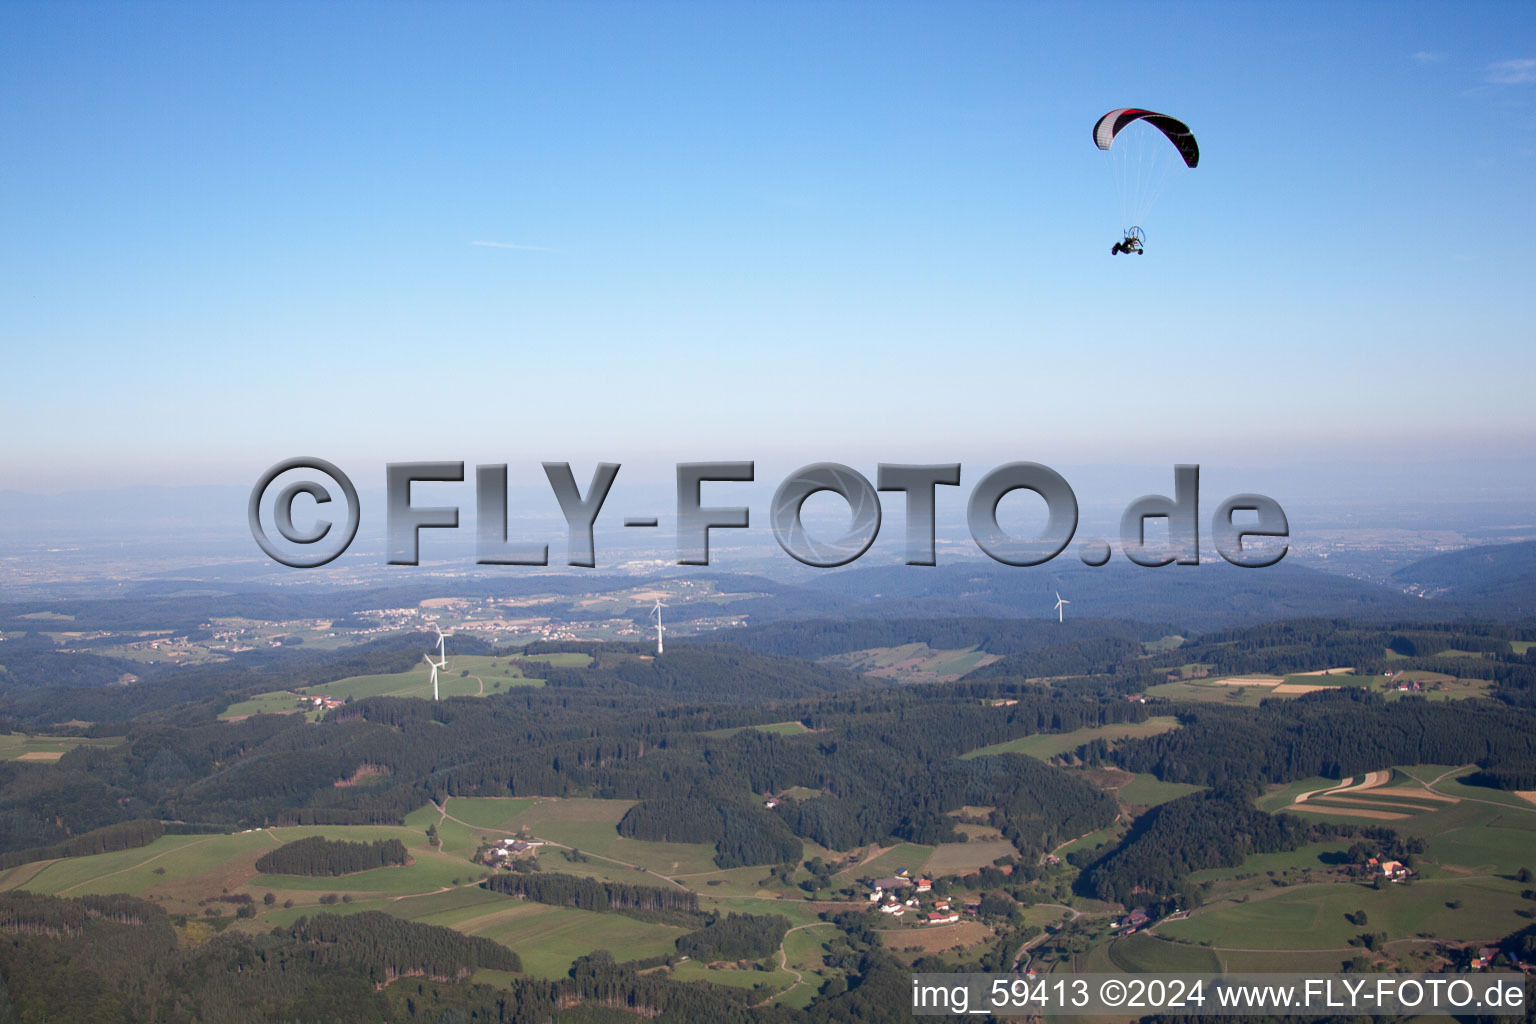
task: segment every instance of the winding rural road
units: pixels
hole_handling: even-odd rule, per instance
[[[794,932],[817,927],[834,927],[830,922],[813,922],[794,927],[787,930],[779,948],[780,969],[794,976],[796,980],[793,984],[785,989],[771,995],[757,1004],[754,1004],[753,1008],[761,1007],[783,996],[804,983],[804,974],[788,966],[785,944],[789,935]]]
[[[1012,970],[1017,971],[1027,968],[1030,957],[1029,951],[1048,937],[1049,933],[1043,930],[1040,934],[1027,941],[1020,947],[1012,961]],[[1071,916],[1066,920],[1075,921],[1084,915],[1074,908],[1058,904],[1034,904],[1034,906],[1042,906],[1066,910]]]

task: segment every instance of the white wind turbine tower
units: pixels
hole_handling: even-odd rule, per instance
[[[439,658],[435,663],[428,653],[423,655],[430,667],[430,674],[434,701],[439,700],[438,676],[439,670],[446,667],[445,639],[446,635],[441,630],[434,626],[439,638]]]
[[[1056,601],[1055,608],[1058,612],[1058,622],[1064,622],[1064,606],[1072,602],[1062,598],[1058,591],[1056,593]]]
[[[657,634],[657,656],[663,655],[663,636],[664,630],[662,622],[662,617],[661,608],[670,606],[664,604],[658,596],[651,613],[656,618]]]

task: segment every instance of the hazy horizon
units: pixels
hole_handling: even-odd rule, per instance
[[[879,8],[787,6],[604,8],[596,21],[579,7],[289,8],[281,20],[248,10],[9,6],[0,15],[10,57],[0,69],[0,119],[11,153],[0,173],[0,322],[16,387],[0,412],[0,487],[21,491],[242,482],[293,453],[364,465],[415,458],[612,460],[1000,461],[1272,464],[1340,458],[1365,464],[1530,456],[1536,439],[1528,386],[1536,355],[1520,295],[1536,275],[1529,165],[1536,146],[1536,71],[1517,41],[1536,38],[1536,11],[1419,5],[1403,18],[1364,8],[971,6],[963,11],[907,4]],[[1201,166],[1176,173],[1147,219],[1148,253],[1131,261],[1106,254],[1125,224],[1090,127],[1105,109],[1140,104],[1185,117],[1202,143]]]

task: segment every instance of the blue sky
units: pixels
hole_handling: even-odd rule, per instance
[[[1530,455],[1536,448],[1531,282],[1536,279],[1536,8],[1529,4],[1181,5],[879,4],[7,5],[0,7],[0,321],[10,388],[0,413],[0,488],[41,491],[128,483],[244,483],[287,455],[316,454],[371,475],[388,459],[617,460],[657,474],[687,459],[1120,463],[1382,461]],[[1120,207],[1089,128],[1104,110],[1131,104],[1184,118],[1201,140],[1202,166],[1176,175],[1148,221],[1146,257],[1110,258]]]

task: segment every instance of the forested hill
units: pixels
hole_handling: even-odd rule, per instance
[[[0,714],[24,723],[43,724],[75,720],[99,723],[123,723],[174,708],[177,721],[194,721],[216,713],[239,695],[322,683],[357,675],[399,672],[419,663],[421,652],[435,641],[429,634],[409,633],[379,639],[339,651],[286,648],[281,656],[184,667],[153,667],[85,654],[64,654],[51,651],[52,642],[34,643],[30,637],[6,642],[6,662],[0,666]],[[458,654],[489,653],[491,649],[480,639],[470,636],[455,641]],[[131,686],[107,686],[128,669],[142,678]],[[74,661],[91,667],[80,672],[57,672],[58,665]]]
[[[1175,632],[1172,626],[1140,623],[1128,620],[1075,618],[1070,621],[985,617],[925,617],[917,618],[882,619],[799,619],[768,623],[730,631],[729,642],[755,651],[811,659],[876,648],[923,642],[933,649],[975,648],[1000,656],[1089,638],[1112,637],[1136,641],[1152,641]]]
[[[1343,778],[1393,765],[1478,763],[1484,767],[1536,763],[1536,715],[1485,701],[1433,702],[1415,698],[1388,703],[1379,695],[1355,688],[1338,688],[1310,694],[1292,701],[1270,701],[1253,710],[1203,704],[1184,711],[1185,727],[1170,733],[1124,742],[1112,750],[1097,744],[1082,751],[1091,760],[1106,760],[1132,772],[1150,772],[1165,780],[1256,791],[1263,785],[1316,776]]]
[[[1348,617],[1363,620],[1414,620],[1455,614],[1444,605],[1432,610],[1399,589],[1303,567],[1287,561],[1263,570],[1238,569],[1218,559],[1195,566],[1139,567],[1118,558],[1099,568],[1090,568],[1064,555],[1041,567],[1013,568],[990,562],[970,562],[921,568],[908,566],[855,568],[814,578],[811,585],[842,597],[862,601],[848,617],[897,618],[977,616],[1052,619],[1056,592],[1070,600],[1067,617],[1122,618],[1151,623],[1173,623],[1184,633],[1299,616]]]
[[[257,715],[241,721],[159,722],[129,725],[119,746],[81,746],[49,766],[0,761],[0,810],[5,850],[45,847],[86,831],[138,818],[158,818],[234,829],[252,824],[392,824],[428,801],[450,795],[592,795],[641,801],[624,830],[643,838],[660,828],[693,841],[715,843],[719,863],[778,863],[800,836],[840,849],[899,835],[928,843],[952,836],[948,811],[965,805],[999,807],[997,826],[1028,850],[1073,831],[1079,817],[1113,816],[1112,802],[1079,781],[1024,757],[955,760],[970,749],[1044,731],[1062,731],[1145,718],[1147,709],[1125,701],[1062,697],[1011,679],[972,684],[865,688],[861,679],[798,661],[702,647],[668,651],[666,673],[634,653],[599,649],[599,663],[619,661],[573,682],[493,696],[432,702],[403,698],[369,698],[333,711],[318,725],[290,715]],[[797,680],[853,680],[859,687],[774,702],[775,686]],[[797,786],[822,794],[768,811],[755,796]],[[801,719],[813,732],[780,736],[742,726]],[[337,786],[366,764],[371,770],[358,785]],[[679,670],[689,665],[710,669],[692,676]]]
[[[818,665],[797,658],[757,653],[731,643],[705,643],[673,644],[663,658],[654,657],[654,649],[646,645],[598,644],[532,644],[525,650],[532,654],[572,650],[592,656],[594,663],[582,669],[541,669],[548,686],[615,693],[651,693],[682,701],[746,703],[791,699],[844,690],[867,689],[881,684],[840,668]]]
[[[1413,588],[1437,604],[1443,615],[1446,604],[1471,606],[1477,613],[1505,618],[1536,619],[1536,541],[1512,544],[1482,546],[1432,556],[1404,567],[1393,574],[1393,580],[1401,586]]]

